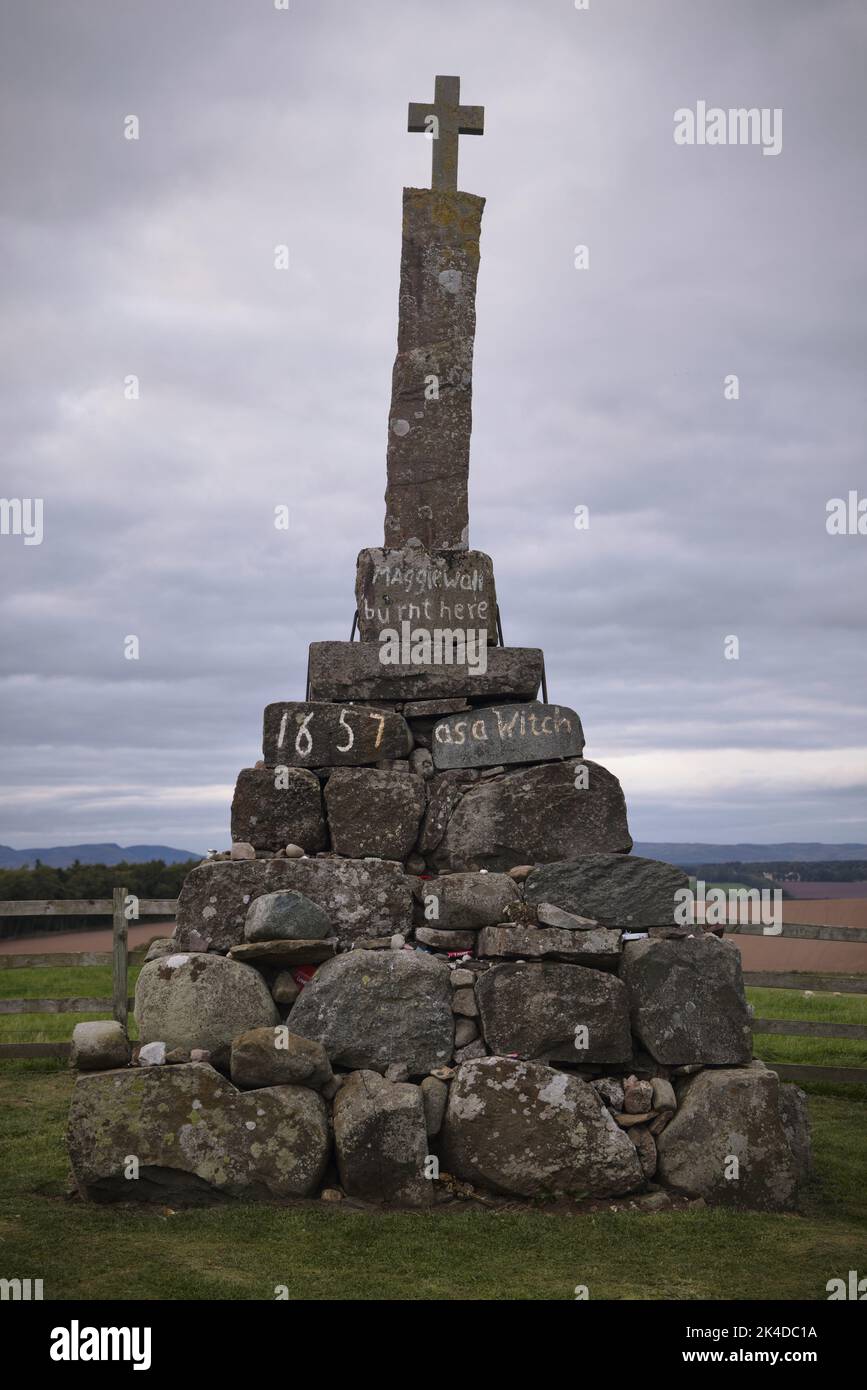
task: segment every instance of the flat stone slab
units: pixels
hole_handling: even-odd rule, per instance
[[[437,868],[455,871],[487,869],[506,870],[519,865],[577,859],[598,851],[625,852],[631,849],[624,796],[617,777],[591,760],[570,760],[514,770],[497,780],[482,781],[468,787],[450,812],[444,832],[434,848],[424,851]],[[557,901],[546,894],[544,901]],[[595,911],[580,915],[597,916]]]
[[[290,1011],[288,1026],[292,1032],[322,1042],[333,1066],[382,1071],[391,1063],[404,1063],[410,1075],[423,1075],[451,1060],[455,1026],[451,1006],[450,974],[447,964],[421,952],[354,950],[321,965]]]
[[[633,1032],[656,1061],[666,1065],[731,1065],[748,1062],[752,1056],[752,1028],[744,992],[740,952],[734,944],[709,934],[685,939],[642,939],[625,943],[620,973],[628,989]]]
[[[358,556],[356,579],[356,596],[359,630],[362,641],[377,641],[382,630],[400,629],[401,622],[408,621],[414,629],[450,629],[460,627],[485,630],[490,644],[496,643],[496,598],[492,557],[479,551],[453,550],[430,553],[417,546],[397,550],[365,549]]]
[[[477,938],[475,932],[466,930],[443,930],[426,926],[420,926],[415,929],[415,939],[420,943],[437,950],[449,952],[472,952],[475,948]]]
[[[549,903],[539,903],[536,911],[537,919],[540,925],[571,931],[582,931],[592,929],[600,925],[594,918],[578,916]]]
[[[306,964],[317,964],[333,957],[336,950],[335,943],[323,940],[298,940],[278,939],[278,940],[244,943],[231,947],[228,954],[229,959],[259,966],[272,966],[276,968],[290,968]]]
[[[479,934],[476,952],[480,958],[494,958],[540,960],[557,960],[597,968],[616,968],[620,958],[622,935],[621,931],[604,928],[577,931],[527,926],[498,926],[485,927]]]
[[[590,1085],[581,1079],[536,1062],[499,1057],[484,1057],[462,1063],[449,1089],[449,1097],[440,1138],[443,1166],[457,1178],[497,1192],[527,1197],[539,1194],[615,1195],[641,1186],[642,1172],[636,1150],[627,1133],[619,1128]]]
[[[178,900],[175,938],[179,949],[226,951],[245,940],[245,923],[250,902],[264,894],[292,888],[318,904],[328,914],[334,934],[343,945],[368,937],[390,936],[398,931],[408,935],[412,926],[412,880],[403,874],[398,864],[333,858],[206,862],[193,869],[185,878]]]
[[[685,871],[667,863],[629,854],[614,854],[587,853],[566,862],[545,863],[535,868],[525,882],[524,891],[527,902],[549,904],[577,915],[596,919],[601,925],[636,931],[652,926],[673,924],[677,905],[676,894],[689,886],[689,878]]]
[[[309,854],[325,849],[327,838],[319,779],[309,771],[287,767],[277,779],[273,768],[248,768],[241,771],[237,780],[231,807],[231,840],[252,844],[254,848],[273,851],[290,843],[298,845]]]
[[[470,708],[468,701],[462,698],[409,701],[403,704],[403,715],[407,720],[436,718],[451,714],[457,713]]]
[[[578,965],[547,962],[507,962],[493,966],[481,974],[475,988],[485,1040],[491,1053],[581,1063],[624,1064],[630,1061],[632,1053],[627,992],[622,981],[612,974]]]
[[[208,1201],[224,1197],[281,1198],[310,1196],[319,1190],[330,1152],[328,1112],[322,1098],[307,1086],[284,1085],[242,1093],[208,1064],[197,1063],[83,1074],[75,1084],[69,1117],[68,1142],[72,1170],[82,1197],[102,1201]],[[130,1155],[138,1160],[138,1178],[128,1178]]]
[[[542,653],[540,649],[498,647],[485,650],[485,671],[465,664],[418,665],[412,664],[389,665],[380,661],[380,644],[369,642],[317,642],[310,645],[310,694],[317,701],[377,699],[412,700],[443,698],[511,698],[517,700],[533,700],[539,687],[542,673]]]
[[[531,702],[477,709],[442,719],[434,728],[431,742],[434,764],[437,769],[496,766],[501,764],[549,761],[580,756],[585,745],[579,716],[568,707]]]
[[[386,709],[379,710],[351,704],[324,702],[275,702],[264,708],[263,755],[265,764],[301,768],[341,766],[352,767],[408,757],[413,743],[409,728],[402,714]]]

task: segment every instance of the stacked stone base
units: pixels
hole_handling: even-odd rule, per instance
[[[232,808],[232,849],[193,868],[181,889],[174,938],[155,946],[135,989],[139,1044],[131,1050],[119,1025],[79,1024],[73,1053],[79,1069],[68,1134],[73,1170],[82,1195],[99,1199],[311,1198],[321,1193],[419,1208],[454,1196],[606,1198],[666,1193],[743,1206],[788,1209],[810,1165],[804,1096],[754,1060],[739,954],[730,943],[680,923],[676,908],[688,876],[670,865],[633,856],[622,789],[612,773],[583,757],[583,730],[575,711],[536,701],[544,664],[538,649],[487,647],[477,667],[380,661],[385,624],[473,617],[489,626],[496,604],[491,563],[478,553],[427,555],[414,545],[402,551],[363,552],[359,562],[360,643],[313,643],[307,701],[274,703],[265,710],[261,761],[239,775]]]
[[[448,1200],[556,1197],[661,1202],[682,1197],[771,1210],[792,1208],[809,1169],[809,1138],[803,1093],[754,1060],[738,950],[725,940],[659,923],[683,874],[671,866],[624,855],[599,855],[500,874],[475,872],[421,879],[392,864],[324,858],[205,862],[190,873],[182,891],[175,938],[157,945],[139,977],[135,1007],[141,1042],[130,1053],[118,1025],[78,1025],[78,1075],[68,1141],[81,1195],[97,1200],[205,1201],[231,1197],[280,1200],[322,1196],[420,1208]],[[314,936],[272,935],[294,924]]]

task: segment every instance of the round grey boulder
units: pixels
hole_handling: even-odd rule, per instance
[[[392,1062],[403,1062],[409,1075],[423,1075],[452,1058],[454,1031],[449,974],[446,964],[423,952],[356,949],[329,960],[318,969],[290,1011],[288,1025],[293,1033],[321,1042],[332,1064],[356,1070],[384,1071]]]
[[[224,957],[205,953],[180,953],[147,963],[140,973],[135,992],[135,1014],[141,1042],[163,1041],[169,1050],[176,1048],[204,1048],[213,1052],[230,1044],[233,1038],[251,1029],[276,1024],[279,1020],[278,1011],[263,977],[251,967]]]
[[[250,942],[280,940],[321,940],[331,933],[332,925],[327,913],[317,904],[301,893],[290,889],[265,894],[257,898],[250,904],[245,923],[245,939]]]
[[[451,1086],[440,1141],[441,1162],[458,1178],[488,1190],[525,1197],[543,1193],[615,1195],[640,1187],[643,1179],[639,1157],[625,1130],[619,1128],[591,1086],[583,1079],[537,1062],[490,1056],[462,1063]]]

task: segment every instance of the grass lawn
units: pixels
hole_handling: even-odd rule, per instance
[[[867,1104],[830,1096],[811,1096],[817,1174],[799,1215],[765,1215],[704,1209],[650,1215],[627,1210],[568,1216],[537,1211],[478,1212],[466,1209],[378,1215],[313,1202],[290,1208],[241,1203],[172,1213],[167,1208],[90,1206],[69,1198],[64,1134],[72,1077],[62,1066],[43,1060],[0,1063],[0,1277],[44,1278],[46,1298],[271,1299],[276,1285],[287,1285],[291,1299],[356,1300],[573,1299],[576,1284],[587,1284],[594,1299],[824,1299],[827,1280],[867,1266],[867,1188],[863,1183]]]
[[[837,995],[818,991],[807,998],[801,990],[757,988],[748,988],[746,992],[757,1018],[853,1024],[867,1027],[867,995]],[[823,1038],[754,1033],[754,1053],[772,1067],[774,1063],[867,1068],[867,1040]],[[816,1089],[825,1094],[834,1094],[867,1101],[867,1085],[845,1085],[837,1083],[815,1083]]]
[[[0,1277],[43,1278],[46,1298],[271,1299],[276,1285],[287,1285],[291,1299],[354,1300],[573,1299],[576,1284],[586,1284],[595,1299],[825,1299],[828,1279],[867,1269],[867,1086],[809,1085],[817,1173],[797,1215],[766,1215],[699,1209],[650,1215],[625,1209],[567,1216],[540,1210],[487,1211],[439,1209],[431,1213],[376,1214],[313,1202],[286,1208],[242,1203],[192,1210],[87,1205],[69,1197],[64,1135],[72,1078],[62,1064],[43,1060],[0,1062]],[[748,993],[757,1017],[810,1019],[867,1024],[867,997],[752,989]],[[0,998],[110,996],[108,967],[0,971]],[[755,1050],[765,1060],[867,1066],[867,1045],[858,1041],[758,1035]],[[0,1041],[68,1040],[80,1015],[0,1015]],[[137,970],[130,970],[131,994]]]
[[[112,995],[112,972],[110,966],[86,966],[82,967],[17,969],[0,970],[0,999],[103,998],[110,999]],[[13,1014],[0,1015],[0,1043],[57,1042],[70,1041],[76,1022],[112,1017],[110,1009],[107,1013]],[[128,993],[132,997],[141,966],[131,963],[128,973]],[[137,1038],[134,1018],[130,1015],[128,1020],[130,1037]]]

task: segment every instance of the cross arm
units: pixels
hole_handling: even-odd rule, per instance
[[[484,134],[484,106],[459,106],[458,111],[458,134],[479,135]]]
[[[435,114],[434,103],[427,104],[410,102],[408,109],[408,131],[414,133],[424,133],[427,128],[425,122],[430,116]]]

